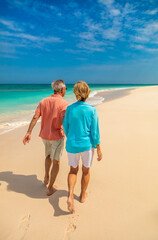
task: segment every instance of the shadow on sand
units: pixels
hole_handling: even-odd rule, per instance
[[[19,193],[24,194],[31,198],[40,199],[44,199],[48,198],[49,202],[52,206],[54,209],[54,216],[67,215],[71,213],[67,211],[63,211],[59,206],[59,199],[66,196],[67,197],[68,196],[68,192],[65,190],[59,190],[49,197],[46,194],[46,187],[41,180],[38,180],[36,175],[26,175],[14,174],[14,173],[10,171],[5,171],[7,172],[0,172],[0,181],[6,181],[4,182],[8,183],[7,190],[9,191],[13,191]],[[75,194],[74,197],[74,198],[79,201],[79,196],[78,198]],[[0,185],[1,187],[1,183]]]

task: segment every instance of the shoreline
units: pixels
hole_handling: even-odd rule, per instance
[[[104,101],[102,102],[108,102],[124,97],[130,94],[131,92],[132,91],[138,88],[124,88],[126,89],[121,89],[110,91],[108,91],[100,92],[96,95],[104,98]]]
[[[96,107],[105,102],[109,102],[126,96],[130,94],[132,90],[149,87],[156,87],[157,85],[153,86],[144,86],[132,87],[126,88],[124,87],[120,89],[114,88],[116,89],[110,89],[93,91],[92,93],[92,97],[89,97],[87,101],[90,104],[95,106]],[[23,114],[14,114],[11,116],[9,116],[9,120],[0,123],[0,135],[3,135],[7,133],[8,132],[13,131],[18,128],[25,126],[28,126],[34,114],[35,110],[30,110],[30,112]],[[72,104],[72,103],[73,102],[69,103]]]
[[[7,115],[5,116],[9,118],[5,120],[4,119],[6,118],[1,116],[1,119],[3,119],[3,122],[0,123],[0,135],[6,134],[6,133],[14,130],[20,127],[24,126],[28,126],[33,116],[34,112],[34,110],[29,110],[31,111],[26,114],[19,113],[11,115]],[[92,93],[92,97],[91,97],[86,101],[90,104],[95,106],[95,107],[105,102],[111,101],[117,98],[119,98],[129,94],[130,90],[132,90],[135,88],[125,88],[119,89],[115,88],[117,89],[103,90],[93,91]]]

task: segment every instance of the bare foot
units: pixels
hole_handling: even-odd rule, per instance
[[[49,181],[49,177],[44,177],[44,184],[47,185]]]
[[[75,211],[74,206],[73,199],[69,197],[67,201],[68,210],[72,213],[76,212]]]
[[[80,196],[80,202],[83,203],[84,203],[88,195],[87,193],[81,193]]]
[[[47,196],[50,196],[57,191],[57,189],[53,187],[49,188],[51,187],[48,187]]]

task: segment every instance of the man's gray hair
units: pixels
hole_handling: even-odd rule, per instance
[[[53,92],[59,92],[61,89],[66,87],[66,86],[63,80],[61,79],[59,79],[53,82],[52,83],[51,85],[53,90],[55,91]]]

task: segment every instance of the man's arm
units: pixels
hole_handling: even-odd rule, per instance
[[[60,117],[61,125],[63,125],[64,117],[65,119],[66,112],[68,105],[67,101],[66,103],[63,107],[62,105],[62,108],[60,112]]]
[[[24,146],[27,142],[28,144],[31,139],[31,133],[38,120],[40,116],[36,114],[35,114],[32,119],[29,126],[28,130],[23,140]]]

